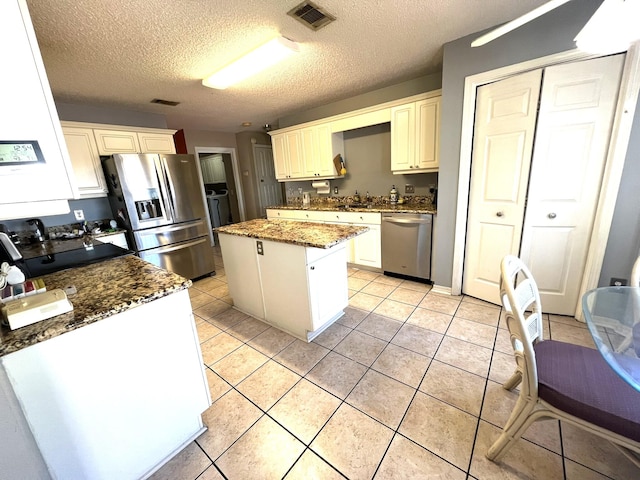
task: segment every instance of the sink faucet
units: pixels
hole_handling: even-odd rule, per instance
[[[45,229],[43,222],[39,219],[36,218],[27,220],[28,225],[35,225],[36,227],[34,232],[34,236],[36,240],[40,242],[44,242],[46,238]]]

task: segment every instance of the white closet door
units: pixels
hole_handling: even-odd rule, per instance
[[[542,70],[536,70],[478,88],[470,192],[463,285],[463,293],[495,303],[499,303],[499,267],[501,259],[508,254],[517,254],[519,250],[533,143]]]
[[[624,58],[624,54],[545,68],[538,122],[520,256],[530,268],[539,287],[544,311],[559,314],[574,315],[579,299],[579,294],[608,147]]]

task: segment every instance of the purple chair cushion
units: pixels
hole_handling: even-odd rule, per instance
[[[539,397],[557,408],[574,416],[631,439],[640,442],[640,393],[620,378],[606,362],[598,351],[594,349],[552,340],[538,342],[534,347],[538,375]]]

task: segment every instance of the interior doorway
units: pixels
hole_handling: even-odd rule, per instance
[[[207,205],[209,209],[210,217],[213,228],[230,223],[237,223],[246,220],[246,215],[239,167],[235,148],[211,147],[194,147],[195,155],[200,164],[206,197]]]

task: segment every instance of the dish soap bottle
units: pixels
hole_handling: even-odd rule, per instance
[[[395,186],[396,185],[393,185],[391,190],[390,191],[390,203],[393,204],[397,204],[398,200],[398,191]]]

